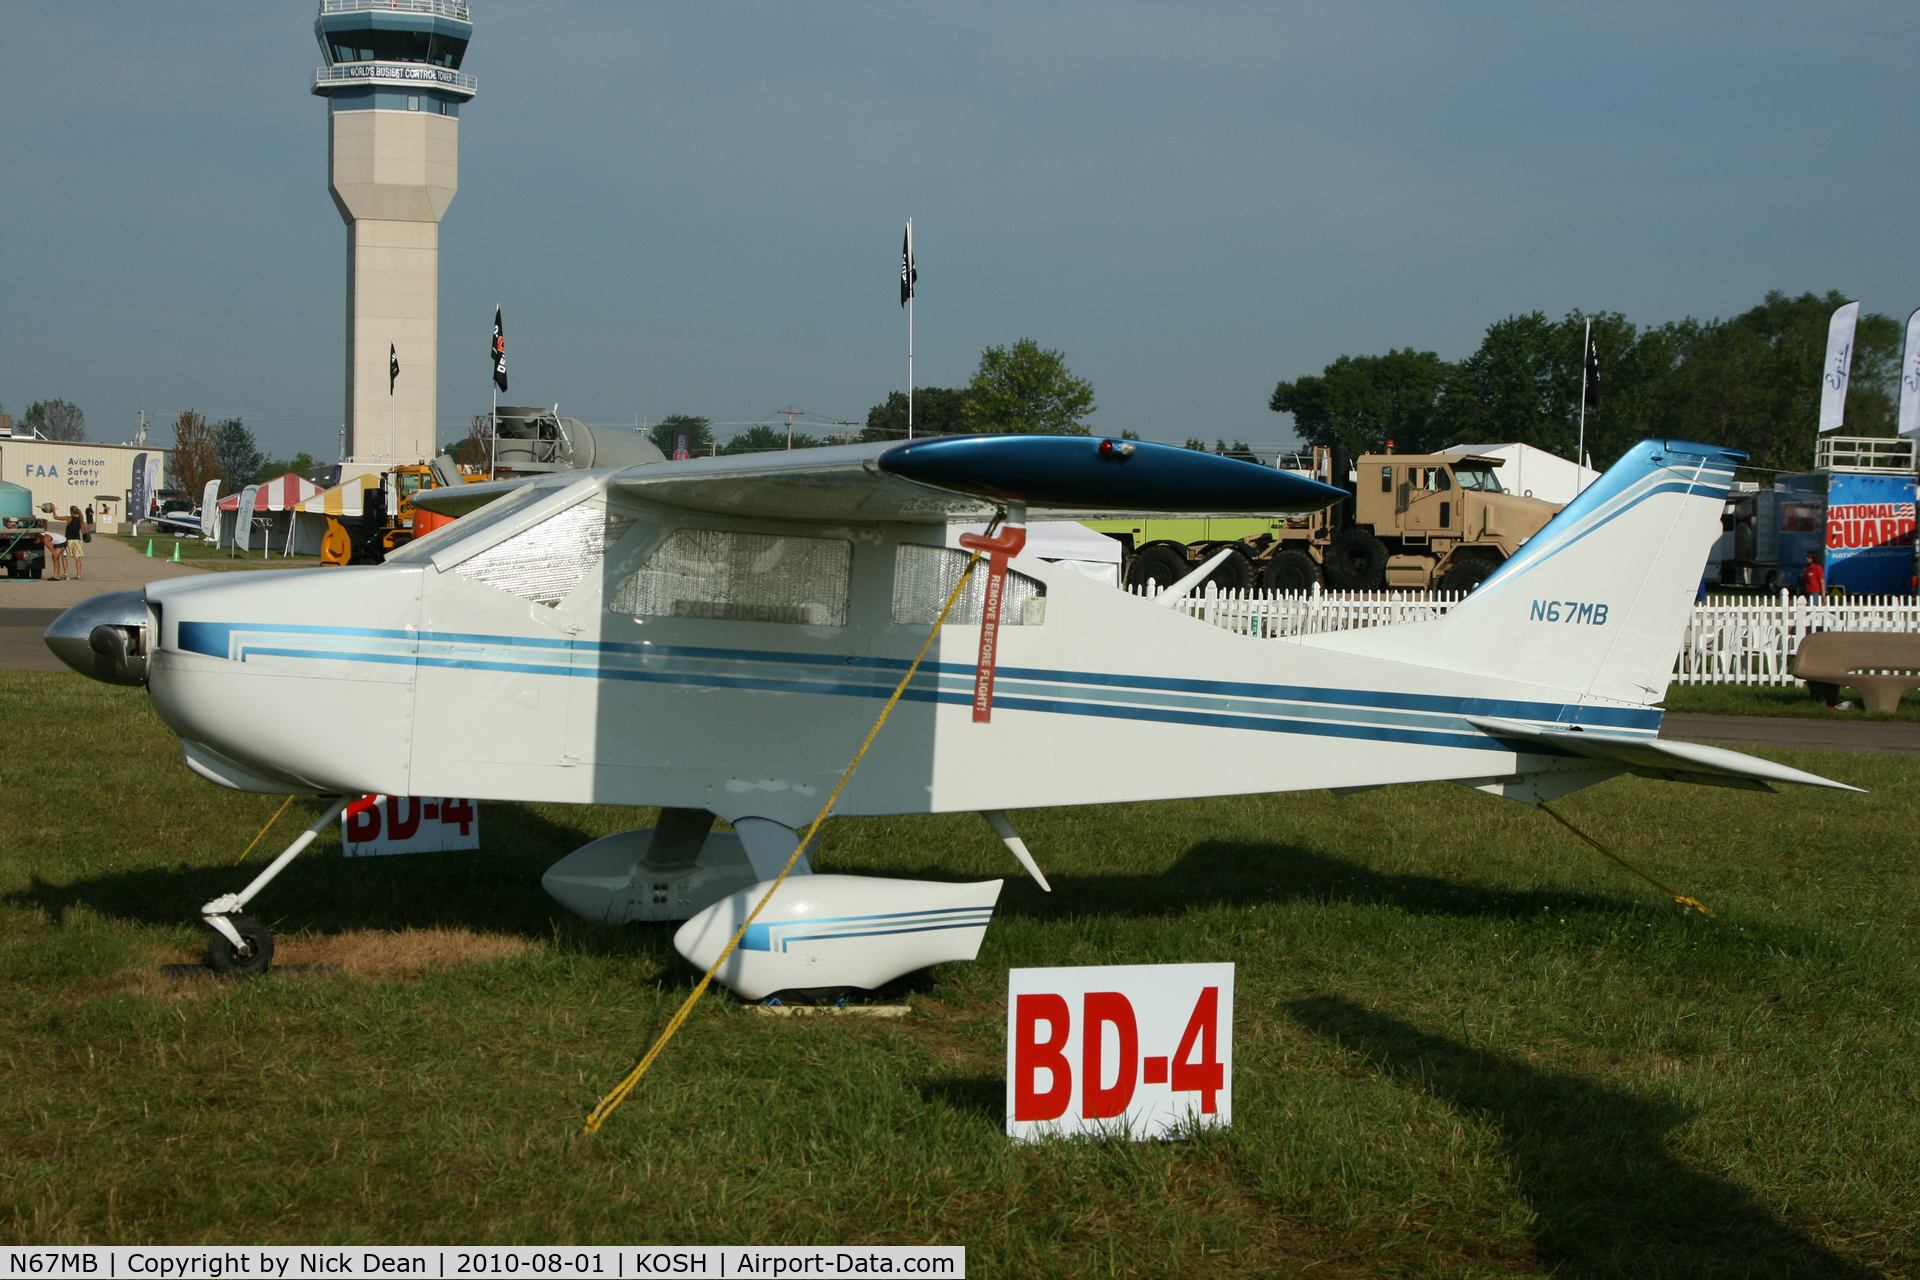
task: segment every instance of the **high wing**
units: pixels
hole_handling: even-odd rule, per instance
[[[1003,436],[942,437],[646,464],[619,471],[611,483],[638,498],[683,510],[769,519],[894,521],[932,523],[987,519],[1007,503],[1025,503],[1029,519],[1155,513],[1210,514],[1315,512],[1346,496],[1344,491],[1289,472],[1173,446],[1087,437]],[[416,495],[415,505],[449,516],[468,512],[525,481],[508,481],[432,490]]]
[[[1502,719],[1466,716],[1466,722],[1495,736],[1536,742],[1563,752],[1621,767],[1641,777],[1771,792],[1770,782],[1792,783],[1858,792],[1862,789],[1745,754],[1706,745],[1641,737],[1628,738],[1587,731],[1550,729]]]

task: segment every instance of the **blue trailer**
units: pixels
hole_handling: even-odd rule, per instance
[[[1782,581],[1797,586],[1809,552],[1814,552],[1823,566],[1828,588],[1843,587],[1848,594],[1892,595],[1913,593],[1915,582],[1915,524],[1916,476],[1911,472],[1851,472],[1834,468],[1777,477],[1779,531],[1777,544]]]

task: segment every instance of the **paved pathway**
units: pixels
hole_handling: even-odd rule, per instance
[[[1920,723],[1787,717],[1760,717],[1672,713],[1665,715],[1660,737],[1729,746],[1757,746],[1908,755],[1920,755]]]
[[[84,577],[62,581],[0,578],[0,669],[68,671],[45,645],[42,638],[45,628],[65,609],[90,597],[107,592],[136,589],[152,581],[205,572],[193,566],[153,557],[107,538],[97,538],[86,546]]]

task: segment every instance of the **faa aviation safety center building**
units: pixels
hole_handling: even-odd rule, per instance
[[[51,503],[63,517],[72,505],[82,509],[108,507],[115,523],[124,520],[133,484],[134,461],[140,457],[164,457],[165,450],[157,447],[55,441],[18,437],[0,431],[0,479],[30,489],[36,514],[43,503]]]

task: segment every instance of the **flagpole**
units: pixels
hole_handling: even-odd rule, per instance
[[[1576,495],[1584,488],[1584,421],[1586,410],[1586,396],[1588,376],[1588,364],[1591,357],[1591,318],[1586,320],[1581,359],[1581,394],[1579,424],[1579,439],[1576,458]]]
[[[909,372],[908,439],[914,439],[913,409],[914,405],[914,304],[916,291],[910,288],[908,300],[909,320]],[[912,217],[908,218],[908,243],[911,247],[911,233]]]

